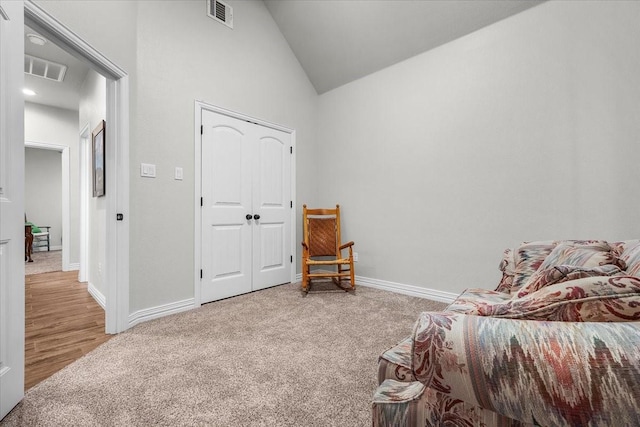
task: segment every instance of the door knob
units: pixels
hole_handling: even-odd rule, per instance
[[[255,220],[259,220],[260,219],[260,215],[259,214],[255,214],[254,217]]]
[[[247,220],[251,220],[253,218],[251,214],[247,214],[246,217]]]

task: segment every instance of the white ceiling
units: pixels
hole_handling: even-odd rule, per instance
[[[540,0],[286,0],[263,0],[316,90],[320,94],[414,56],[541,3]],[[25,52],[30,55],[69,66],[63,83],[54,82],[35,76],[25,75],[25,86],[35,91],[38,95],[31,97],[25,96],[26,101],[74,110],[78,110],[79,90],[88,72],[88,66],[48,41],[43,47],[32,44],[26,37],[32,30],[25,26]]]
[[[541,1],[519,0],[352,0],[264,0],[267,7],[316,90],[320,94],[355,80],[465,35],[541,3]]]
[[[25,53],[32,56],[65,65],[68,67],[64,80],[62,82],[58,82],[27,74],[25,74],[25,87],[31,89],[36,92],[36,96],[25,96],[25,101],[73,110],[78,110],[79,105],[79,91],[89,69],[86,65],[64,51],[57,46],[50,42],[45,43],[42,47],[32,43],[27,39],[26,35],[30,33],[37,33],[25,25]]]

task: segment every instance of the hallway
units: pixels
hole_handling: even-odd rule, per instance
[[[53,374],[108,340],[111,336],[105,334],[105,312],[87,291],[87,284],[77,281],[77,271],[63,272],[52,272],[25,276],[25,391]]]

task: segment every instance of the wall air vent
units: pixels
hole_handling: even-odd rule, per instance
[[[62,82],[65,76],[67,70],[67,66],[39,58],[28,55],[25,55],[24,68],[24,72],[27,74],[58,82]]]
[[[229,27],[229,28],[233,28],[233,8],[227,4],[219,0],[207,0],[207,15],[211,18]]]

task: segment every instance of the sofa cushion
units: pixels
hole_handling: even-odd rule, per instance
[[[589,277],[622,275],[626,274],[616,265],[609,264],[601,266],[590,268],[568,265],[561,265],[537,271],[530,279],[529,282],[518,291],[517,296],[520,298],[537,291],[543,287],[572,280]]]
[[[536,241],[534,242],[525,242],[516,249],[513,255],[514,259],[514,275],[513,282],[510,293],[515,293],[526,283],[532,274],[536,272],[545,259],[552,251],[558,242],[552,241]]]
[[[634,247],[639,243],[640,243],[640,239],[633,239],[631,240],[619,241],[610,243],[610,244],[619,257],[620,257],[622,253]]]
[[[559,243],[551,252],[540,265],[538,271],[544,270],[559,265],[568,265],[587,268],[600,266],[608,264],[618,265],[624,268],[624,266],[620,261],[612,247],[607,242],[601,241],[595,241],[588,243]]]
[[[25,225],[27,225],[31,226],[31,231],[33,234],[37,233],[41,233],[42,231],[39,227],[34,224],[30,222],[26,222]]]
[[[626,274],[634,276],[640,276],[640,241],[633,241],[632,243],[620,245],[619,248],[623,250],[619,254],[620,259],[626,264]]]
[[[520,298],[514,295],[509,301],[502,303],[478,306],[478,315],[485,316],[532,320],[560,321],[623,322],[640,320],[640,278],[632,276],[597,276],[568,281],[547,286],[537,291]]]
[[[512,297],[510,294],[489,290],[474,288],[465,290],[461,295],[459,295],[454,302],[447,307],[446,311],[451,312],[467,314],[479,314],[481,311],[481,307],[507,303]]]

